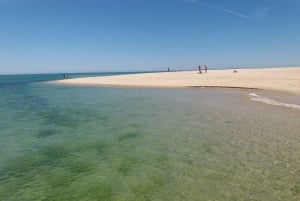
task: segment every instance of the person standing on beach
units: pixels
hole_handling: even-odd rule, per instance
[[[202,74],[202,69],[200,64],[198,67],[198,69],[200,74]]]
[[[205,66],[204,64],[205,73],[207,73],[207,69],[208,69],[206,64]]]

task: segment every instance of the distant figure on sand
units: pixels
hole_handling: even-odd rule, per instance
[[[202,68],[200,64],[198,67],[198,69],[200,74],[202,74]]]
[[[205,73],[207,73],[207,69],[208,69],[206,64],[205,66],[204,64]]]
[[[168,68],[168,72],[170,72],[170,68]]]
[[[66,78],[66,74],[63,74],[64,80]]]

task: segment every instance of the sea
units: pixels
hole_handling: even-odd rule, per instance
[[[300,97],[292,94],[260,90],[246,89],[181,88],[175,89],[87,87],[58,85],[50,84],[45,81],[62,79],[62,74],[45,74],[41,75],[0,75],[0,201],[163,201],[238,201],[242,200],[261,201],[296,201],[300,199]],[[117,75],[118,73],[68,74],[66,78],[79,77]]]

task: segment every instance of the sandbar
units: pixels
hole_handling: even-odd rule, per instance
[[[69,85],[92,86],[126,87],[172,88],[185,87],[212,87],[235,88],[239,88],[260,89],[287,92],[300,95],[300,67],[282,67],[278,68],[266,68],[244,69],[207,70],[209,72],[200,74],[196,71],[163,72],[135,74],[122,75],[91,77],[68,79],[53,81],[50,83]]]

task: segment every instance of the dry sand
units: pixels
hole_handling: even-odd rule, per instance
[[[123,87],[164,87],[168,88],[173,87],[211,87],[246,88],[252,88],[290,92],[296,94],[300,94],[300,67],[294,67],[292,68],[275,68],[253,69],[236,69],[237,73],[233,73],[234,69],[218,70],[210,70],[206,73],[198,74],[197,71],[169,72],[122,75],[102,77],[93,77],[69,79],[54,81],[51,83],[60,84],[77,85],[100,86]]]

